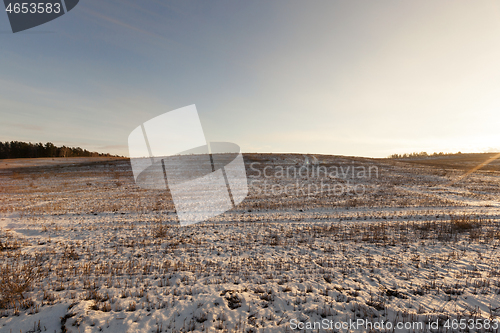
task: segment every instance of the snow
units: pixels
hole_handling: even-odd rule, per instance
[[[370,165],[379,167],[379,178],[321,179],[330,184],[362,184],[367,191],[362,195],[318,193],[307,195],[272,195],[251,186],[249,197],[236,208],[203,223],[180,228],[168,191],[141,190],[134,183],[129,163],[125,160],[12,169],[0,175],[0,245],[0,264],[21,264],[37,257],[44,275],[23,293],[24,300],[33,300],[32,306],[0,309],[0,332],[38,331],[38,321],[43,332],[111,332],[291,332],[294,323],[320,322],[325,319],[338,323],[361,319],[387,322],[438,321],[442,333],[447,319],[497,319],[500,314],[500,241],[498,172],[479,172],[452,186],[446,185],[462,174],[462,170],[381,160],[316,155],[309,158],[318,166]],[[303,155],[245,155],[248,171],[251,162],[259,161],[261,168],[270,165],[302,165]],[[278,186],[293,185],[298,179],[272,177],[267,181]],[[301,183],[318,184],[319,178],[301,179]],[[324,331],[369,331],[361,328],[353,330],[319,330]]]

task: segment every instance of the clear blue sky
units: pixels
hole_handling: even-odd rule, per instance
[[[55,143],[126,155],[128,134],[139,124],[162,113],[196,103],[208,140],[237,142],[245,152],[297,152],[384,157],[393,153],[420,151],[477,151],[500,150],[500,3],[496,1],[233,1],[81,0],[78,6],[60,18],[25,32],[11,34],[6,12],[0,13],[0,141],[13,140]]]

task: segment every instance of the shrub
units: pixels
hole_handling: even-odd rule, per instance
[[[451,221],[453,228],[459,232],[464,232],[473,229],[479,228],[481,225],[481,221],[476,218],[472,218],[467,215],[463,215],[465,216],[457,217],[453,217],[452,216]]]
[[[30,290],[34,283],[42,277],[43,272],[40,261],[35,259],[22,263],[2,264],[0,271],[0,308],[9,308],[13,306],[17,303],[23,302],[25,298],[23,294],[29,290]]]
[[[135,302],[131,302],[131,304],[130,302],[127,308],[127,311],[132,312],[134,312],[136,309],[136,304]]]

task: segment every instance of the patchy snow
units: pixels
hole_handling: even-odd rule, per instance
[[[104,161],[110,161],[123,160],[123,158],[111,157],[60,157],[56,158],[30,158],[8,159],[0,159],[0,169],[11,169],[31,167],[49,166],[66,165],[76,165],[84,163],[101,163]]]
[[[41,276],[14,303],[0,305],[0,332],[38,332],[45,332],[118,332],[291,332],[295,322],[305,324],[330,320],[334,323],[363,320],[392,322],[439,321],[439,331],[444,332],[447,319],[495,320],[500,315],[500,218],[498,173],[478,173],[452,186],[445,186],[464,171],[412,165],[392,161],[316,155],[314,166],[349,167],[356,165],[377,166],[379,175],[372,178],[353,177],[351,173],[344,178],[312,177],[296,178],[272,176],[256,178],[250,164],[262,171],[268,165],[303,166],[303,155],[253,155],[245,156],[250,181],[258,180],[258,186],[250,186],[250,196],[238,207],[206,222],[179,228],[170,194],[164,191],[146,191],[135,186],[128,162],[123,160],[23,169],[0,175],[0,263],[19,273],[30,263],[40,270]],[[266,180],[276,189],[300,183],[309,184],[362,184],[365,190],[362,195],[344,193],[340,195],[324,192],[265,193],[263,185]],[[363,327],[352,330],[319,330],[324,331],[369,331]]]

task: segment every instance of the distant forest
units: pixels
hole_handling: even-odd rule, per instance
[[[391,155],[388,157],[394,159],[411,158],[417,158],[434,157],[447,156],[462,155],[462,153],[461,152],[455,153],[445,153],[441,152],[439,153],[435,152],[432,154],[430,154],[426,152],[413,152],[415,153],[395,154]]]
[[[64,146],[60,147],[55,146],[53,143],[49,142],[45,144],[41,143],[28,143],[24,142],[12,141],[10,142],[0,142],[0,159],[29,158],[54,157],[108,157],[113,155],[87,151],[79,147],[68,147]]]

